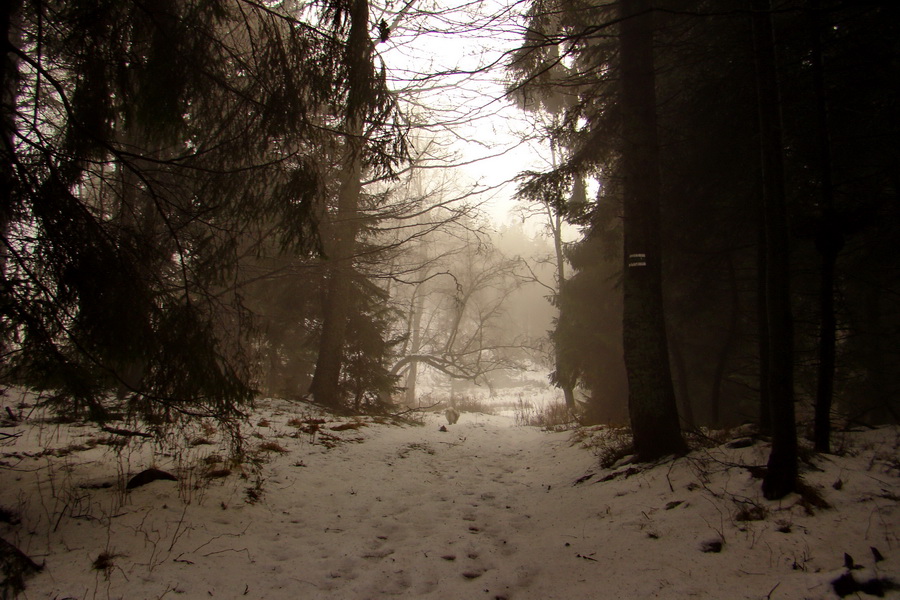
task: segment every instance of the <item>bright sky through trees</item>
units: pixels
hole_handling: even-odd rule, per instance
[[[422,158],[424,166],[452,166],[457,173],[461,186],[476,185],[483,191],[484,208],[496,223],[506,222],[515,205],[513,177],[525,169],[543,167],[542,154],[529,140],[534,132],[524,115],[504,97],[507,54],[522,42],[522,20],[518,12],[523,4],[511,1],[467,2],[428,4],[413,2],[389,6],[382,16],[374,13],[391,27],[390,38],[376,47],[387,67],[392,87],[400,92],[419,131],[419,146],[430,140],[433,144]]]

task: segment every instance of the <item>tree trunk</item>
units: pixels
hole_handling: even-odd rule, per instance
[[[554,211],[548,206],[548,216],[553,235],[556,264],[556,286],[557,294],[559,294],[566,279],[565,268],[565,258],[563,250],[563,246],[561,229],[562,225],[562,218],[558,211]],[[562,389],[566,406],[570,413],[575,414],[576,406],[574,394],[574,387],[570,381],[564,381],[558,377],[559,381],[558,385]],[[555,366],[557,375],[561,372],[561,355],[560,348],[555,346]],[[583,189],[583,183],[580,178],[578,181]]]
[[[423,296],[416,289],[416,294],[411,306],[413,312],[411,320],[411,339],[410,354],[418,354],[421,348],[421,326],[422,314],[424,309],[423,302]],[[409,366],[406,379],[406,402],[408,406],[413,406],[416,402],[416,389],[418,369],[418,361],[412,361]]]
[[[691,400],[690,388],[687,374],[688,372],[684,358],[684,353],[682,349],[683,343],[683,338],[676,334],[669,337],[670,341],[671,358],[673,362],[676,386],[678,390],[676,396],[680,402],[680,412],[682,419],[683,426],[690,430],[696,428],[696,421]]]
[[[775,47],[769,0],[751,0],[754,51],[756,62],[761,152],[763,179],[763,225],[765,234],[766,267],[765,274],[765,308],[768,325],[769,387],[773,441],[766,474],[763,483],[763,494],[768,499],[778,499],[796,490],[797,482],[797,442],[794,406],[793,371],[793,325],[790,302],[790,262],[789,235],[784,180],[780,104],[776,72]]]
[[[759,425],[760,433],[764,435],[771,435],[772,429],[770,390],[769,324],[766,308],[766,284],[765,275],[767,271],[767,259],[764,221],[764,202],[760,191],[757,215],[758,222],[757,285],[758,345],[759,359]]]
[[[737,339],[740,313],[740,300],[733,256],[729,252],[728,259],[729,286],[731,293],[731,302],[728,326],[722,346],[719,353],[712,383],[711,398],[711,426],[716,427],[721,426],[721,416],[722,390],[729,358],[732,353]]]
[[[668,454],[679,454],[687,451],[680,428],[675,396],[671,377],[663,307],[661,275],[659,147],[657,129],[652,23],[649,0],[622,0],[619,5],[621,21],[620,39],[623,123],[624,223],[625,252],[623,341],[629,389],[629,411],[636,453],[640,460],[652,460]]]
[[[553,236],[556,270],[556,289],[555,293],[557,301],[556,306],[559,315],[560,312],[558,300],[566,280],[565,265],[565,257],[563,248],[562,231],[563,220],[558,207],[555,208],[548,203],[544,206],[547,213],[548,224]],[[561,349],[558,344],[554,343],[554,350],[556,381],[556,385],[563,391],[565,404],[570,414],[575,415],[576,409],[576,404],[574,392],[574,382],[571,378],[562,376],[564,369]],[[575,181],[571,202],[584,202],[586,192],[583,179],[579,176]],[[558,162],[555,142],[551,142],[551,163],[554,169],[558,167]],[[558,123],[556,115],[553,123]],[[553,52],[557,51],[554,45]]]
[[[0,65],[0,119],[0,192],[0,234],[5,242],[8,235],[8,229],[13,211],[13,177],[16,102],[18,91],[18,61],[11,51],[4,50]],[[14,16],[21,6],[21,1],[8,1],[0,11],[0,26],[3,32],[3,37],[10,50],[20,47],[19,33],[14,26]],[[0,279],[5,280],[6,266],[8,255],[8,249],[4,242],[0,247]]]
[[[318,355],[310,391],[316,401],[327,406],[338,407],[342,401],[339,387],[346,331],[351,305],[353,262],[356,250],[356,239],[359,228],[359,210],[364,142],[363,127],[366,111],[366,92],[370,82],[371,60],[371,42],[368,36],[369,0],[351,0],[350,25],[345,56],[348,66],[348,100],[344,126],[345,148],[343,177],[338,196],[338,206],[329,241],[331,248],[327,257],[328,281]]]
[[[836,324],[834,296],[835,276],[837,257],[843,245],[842,235],[836,219],[831,168],[830,140],[824,78],[824,65],[821,36],[820,5],[819,0],[810,0],[809,5],[812,48],[811,57],[816,107],[818,157],[821,182],[821,222],[816,242],[821,258],[819,359],[815,408],[814,442],[816,451],[824,453],[830,452],[830,439],[831,427],[830,416],[833,397],[835,368]]]
[[[875,281],[865,283],[863,317],[863,326],[858,334],[863,341],[863,349],[862,357],[866,375],[865,383],[862,387],[865,405],[861,415],[866,423],[873,425],[879,425],[900,420],[891,404],[892,400],[888,376],[889,364],[885,359],[887,348],[884,332],[889,320],[885,319],[883,303],[883,285]]]
[[[339,384],[343,360],[343,352],[350,309],[350,299],[352,291],[352,263],[355,250],[356,226],[360,189],[361,161],[358,153],[351,150],[348,165],[339,195],[337,216],[334,225],[331,255],[327,257],[329,274],[317,362],[310,388],[310,392],[316,401],[327,406],[336,407],[341,403]],[[348,139],[348,145],[352,147],[359,144]]]

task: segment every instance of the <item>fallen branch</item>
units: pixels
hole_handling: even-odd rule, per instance
[[[628,478],[641,472],[642,470],[638,468],[634,467],[630,467],[622,471],[616,471],[607,475],[600,479],[594,482],[596,483],[607,482],[615,479],[621,477]]]

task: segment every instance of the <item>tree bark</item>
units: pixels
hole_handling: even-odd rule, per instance
[[[816,242],[821,260],[819,357],[814,425],[814,441],[816,452],[829,453],[831,426],[830,416],[833,398],[836,345],[836,323],[834,294],[837,257],[843,245],[842,235],[836,218],[831,167],[830,139],[824,76],[824,63],[822,47],[820,15],[820,1],[809,0],[809,13],[812,48],[811,57],[816,108],[817,138],[821,193],[821,222]]]
[[[624,224],[625,251],[623,341],[629,389],[629,411],[636,453],[640,460],[652,460],[668,454],[679,454],[687,451],[680,429],[675,395],[671,377],[663,307],[661,274],[659,145],[657,127],[651,7],[649,0],[622,0],[619,5],[621,21],[620,40],[623,124]]]
[[[6,2],[0,12],[0,26],[3,32],[3,38],[8,46],[0,60],[0,114],[0,187],[0,234],[6,242],[9,224],[13,210],[13,178],[16,101],[18,92],[18,62],[11,50],[19,46],[19,34],[14,25],[14,17],[21,5],[21,0]],[[0,247],[0,279],[5,280],[5,273],[8,254],[8,249],[4,242]]]
[[[19,85],[18,60],[11,50],[19,48],[19,36],[14,27],[14,17],[21,5],[21,1],[8,1],[0,9],[0,26],[5,44],[4,52],[0,60],[0,237],[0,285],[5,291],[7,287],[7,268],[9,257],[9,232],[10,222],[14,213],[14,192],[15,178],[13,174],[15,163],[16,105]],[[9,336],[5,325],[0,330],[0,354],[7,355]],[[6,302],[7,291],[1,301]]]
[[[417,288],[415,296],[411,304],[411,309],[413,313],[410,320],[411,330],[411,339],[410,354],[418,354],[421,348],[421,322],[424,309],[423,301],[423,297]],[[413,406],[416,402],[416,389],[418,370],[418,361],[412,361],[409,366],[406,378],[406,391],[405,391],[407,406]]]
[[[547,223],[553,236],[556,272],[556,287],[555,291],[557,312],[561,312],[558,301],[564,284],[566,280],[565,265],[565,258],[562,237],[562,230],[563,220],[558,207],[553,207],[549,202],[544,205],[547,215]],[[556,385],[563,391],[565,404],[569,412],[574,416],[576,409],[574,390],[574,383],[571,378],[562,376],[564,370],[562,354],[559,344],[554,343],[554,350],[556,381]],[[578,176],[575,181],[571,202],[579,202],[584,201],[586,192],[584,182],[581,176]],[[554,169],[558,168],[557,147],[557,142],[551,142],[550,146],[551,154],[551,163]],[[553,123],[558,124],[556,115]],[[555,45],[551,50],[556,53]]]
[[[548,216],[553,235],[556,266],[556,293],[559,294],[566,279],[565,266],[565,258],[563,250],[562,234],[561,230],[563,221],[560,213],[547,206]],[[564,381],[560,380],[558,385],[562,389],[566,406],[569,411],[574,415],[576,408],[574,393],[574,387],[570,381]],[[558,375],[561,371],[561,364],[562,360],[560,348],[555,345],[555,367]],[[579,178],[578,182],[583,188],[583,183]]]
[[[680,413],[684,427],[690,430],[696,428],[696,421],[691,400],[690,388],[688,378],[688,372],[684,358],[684,353],[682,349],[683,344],[683,340],[680,335],[669,336],[670,342],[670,352],[674,368],[676,387],[678,391],[676,397],[680,402]]]
[[[864,407],[860,415],[867,424],[878,425],[898,421],[897,414],[891,405],[892,397],[888,378],[889,364],[885,359],[887,349],[884,332],[889,320],[885,318],[883,302],[883,288],[879,281],[865,282],[862,320],[863,324],[858,334],[863,341],[862,358],[866,374],[865,384],[863,385]]]
[[[758,329],[759,377],[759,425],[760,433],[764,435],[771,435],[772,427],[770,388],[769,326],[766,305],[766,285],[765,274],[767,270],[767,258],[765,237],[764,217],[765,209],[763,205],[762,193],[760,191],[757,210],[758,227],[757,278],[757,301]]]
[[[721,426],[721,408],[723,387],[729,359],[733,351],[738,334],[740,311],[740,300],[733,256],[729,252],[728,259],[729,286],[731,293],[730,312],[728,326],[722,346],[718,356],[712,384],[710,401],[711,409],[711,426],[716,427]]]
[[[310,392],[316,401],[327,406],[337,407],[341,404],[340,377],[343,364],[343,355],[352,289],[353,257],[355,253],[360,189],[361,161],[358,151],[348,151],[349,161],[339,195],[337,215],[333,230],[332,252],[328,259],[328,280],[317,362],[310,388]],[[352,147],[359,144],[348,137],[348,145]]]
[[[763,494],[768,499],[778,499],[796,490],[797,482],[797,441],[794,405],[793,370],[793,323],[790,302],[790,258],[789,235],[785,191],[780,103],[776,71],[775,43],[770,10],[770,0],[751,0],[753,41],[756,62],[761,154],[763,178],[763,226],[765,234],[765,308],[768,325],[769,387],[773,441],[766,474],[763,483]]]
[[[366,97],[371,78],[371,58],[372,46],[368,32],[369,0],[352,0],[349,17],[350,21],[345,58],[348,65],[348,97],[344,128],[345,144],[343,179],[339,192],[337,210],[330,241],[331,249],[328,258],[328,282],[317,362],[310,388],[310,392],[316,401],[327,406],[337,407],[341,404],[340,383],[345,338],[351,302],[353,267],[359,223],[359,208],[364,144],[363,131],[364,120],[367,109]]]

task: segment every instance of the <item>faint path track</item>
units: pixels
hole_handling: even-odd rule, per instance
[[[432,415],[424,427],[380,428],[363,443],[344,446],[309,461],[309,469],[303,469],[297,507],[306,519],[311,517],[334,536],[314,549],[319,597],[366,598],[389,595],[417,598],[465,598],[469,597],[510,598],[513,591],[527,588],[542,566],[534,559],[537,543],[532,531],[535,517],[546,520],[547,516],[532,514],[548,503],[535,496],[546,494],[554,487],[569,486],[593,461],[589,453],[570,446],[567,434],[550,434],[530,427],[516,427],[510,418],[468,413],[446,433],[439,431],[440,422]],[[323,498],[322,489],[339,490]]]
[[[895,427],[863,433],[853,443],[861,452],[832,457],[804,475],[836,508],[811,514],[799,497],[767,504],[748,469],[729,465],[764,464],[769,447],[761,443],[734,449],[724,445],[656,465],[600,472],[592,453],[571,442],[569,435],[516,426],[510,418],[467,413],[445,433],[439,415],[428,415],[424,427],[398,426],[323,415],[307,405],[275,400],[262,403],[246,430],[247,460],[226,477],[200,479],[214,448],[186,445],[159,467],[181,469],[182,481],[160,481],[133,490],[123,499],[114,488],[95,484],[113,481],[119,459],[141,469],[166,456],[147,444],[116,456],[103,445],[83,443],[99,434],[83,427],[34,425],[16,448],[25,470],[0,472],[0,505],[17,507],[25,517],[15,542],[32,556],[47,560],[44,572],[30,580],[27,598],[212,598],[282,600],[361,600],[388,598],[447,600],[644,600],[654,598],[821,600],[835,598],[830,583],[841,571],[844,551],[861,561],[875,544],[884,552],[880,573],[899,573],[898,522]],[[746,522],[735,515],[749,503],[765,506],[769,517]],[[103,573],[91,567],[104,552],[113,554],[115,567]],[[721,552],[704,552],[708,539],[727,542]],[[576,484],[588,470],[598,476]],[[312,444],[310,425],[320,427]]]

